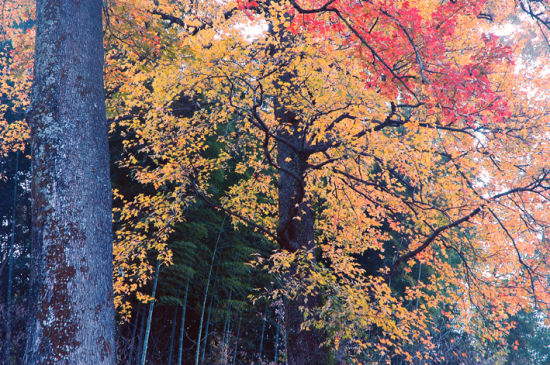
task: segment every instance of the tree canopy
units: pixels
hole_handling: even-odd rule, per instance
[[[548,350],[516,350],[537,345],[531,337],[510,337],[521,326],[546,336],[549,310],[550,144],[548,49],[550,25],[548,3],[534,0],[417,1],[352,0],[229,1],[111,0],[104,7],[105,84],[107,112],[111,127],[112,180],[115,198],[114,296],[122,326],[129,326],[140,311],[138,302],[151,302],[151,280],[157,271],[165,304],[184,308],[185,280],[191,280],[190,299],[205,316],[210,304],[214,329],[224,327],[219,339],[211,336],[211,354],[227,350],[232,311],[261,313],[261,358],[266,324],[272,323],[271,342],[285,334],[289,363],[300,363],[300,346],[313,340],[303,333],[314,333],[324,351],[316,361],[357,363],[459,363],[501,362],[530,357],[546,358]],[[32,74],[33,11],[25,1],[6,3],[2,65],[3,118],[0,118],[0,150],[23,150],[28,134],[23,118]],[[221,224],[225,250],[217,256],[215,246]],[[190,324],[200,335],[203,324]]]

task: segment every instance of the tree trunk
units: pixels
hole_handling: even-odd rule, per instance
[[[170,343],[169,346],[168,361],[167,365],[171,365],[172,364],[173,356],[174,342],[176,330],[177,318],[178,310],[178,306],[175,306],[174,310],[174,314],[171,325]],[[180,292],[181,288],[177,291]]]
[[[280,324],[280,319],[281,321],[280,313],[280,309],[277,309],[277,316],[276,329],[276,333],[274,347],[274,364],[277,365],[278,363],[278,354],[279,344]]]
[[[197,344],[195,356],[195,365],[199,365],[199,361],[202,335],[202,330],[204,321],[204,317],[205,313],[209,287],[212,274],[212,271],[219,242],[223,229],[226,217],[224,217],[220,229],[217,239],[215,243],[215,247],[212,256],[204,294],[199,325],[199,330],[197,338]]]
[[[227,343],[229,335],[230,327],[231,304],[232,294],[232,288],[231,288],[229,293],[229,297],[227,302],[228,304],[226,319],[225,318],[223,332],[222,346],[225,350],[227,347]]]
[[[208,339],[210,322],[211,315],[213,303],[215,299],[215,298],[214,294],[212,296],[209,307],[207,313],[207,318],[205,326],[205,333],[204,338],[203,340],[204,344],[202,348],[201,360],[201,364],[205,364],[205,360],[208,343]]]
[[[8,251],[8,270],[7,287],[6,310],[6,320],[5,324],[6,328],[5,349],[5,360],[7,365],[11,365],[11,329],[12,325],[11,320],[11,305],[12,287],[13,265],[13,254],[15,242],[15,236],[17,201],[17,189],[19,165],[19,150],[16,154],[14,178],[13,191],[11,232],[10,243]]]
[[[268,303],[266,300],[266,303],[263,315],[262,322],[261,333],[260,340],[259,359],[260,363],[262,363],[263,353],[264,338],[265,330],[267,319],[268,311],[267,313],[268,307]]]
[[[31,130],[32,176],[32,206],[31,303],[25,359],[26,365],[49,364],[115,364],[114,318],[112,275],[112,263],[111,190],[109,172],[108,129],[105,112],[103,82],[102,0],[38,0],[36,6],[37,22],[33,93],[29,119]]]
[[[146,324],[145,335],[143,345],[143,351],[142,349],[140,364],[145,365],[146,361],[148,342],[154,307],[154,304],[156,300],[156,292],[160,270],[160,260],[157,259],[157,263],[156,268],[154,281],[152,291],[152,298],[153,298],[149,304],[148,315]]]
[[[274,97],[274,116],[278,124],[275,136],[277,151],[276,167],[279,173],[278,184],[278,219],[277,236],[279,245],[282,249],[294,252],[301,250],[311,251],[315,248],[314,233],[314,219],[309,200],[306,195],[306,177],[309,156],[307,136],[308,126],[288,105],[297,96],[292,92],[296,74],[294,70],[285,67],[274,83],[275,89],[281,91]],[[286,301],[286,330],[289,342],[287,349],[289,365],[302,364],[324,364],[327,360],[326,351],[319,346],[323,341],[322,332],[317,330],[301,331],[301,325],[304,320],[299,307],[304,307],[312,314],[321,301],[320,297],[296,295],[296,297]],[[300,41],[283,27],[271,26],[270,31],[276,45],[268,49],[274,58],[294,57],[286,52],[292,48],[294,43]],[[294,263],[285,280],[290,280],[292,276],[297,270]],[[265,152],[268,156],[267,146],[264,141]],[[286,18],[290,20],[291,14],[285,14]],[[315,265],[315,258],[310,264]]]
[[[239,339],[241,326],[241,321],[242,317],[240,315],[239,318],[238,323],[236,336],[235,349],[233,353],[232,364],[233,365],[237,364],[236,363],[237,356],[239,343]]]
[[[141,309],[141,305],[139,302],[136,313],[136,316],[134,320],[134,326],[132,330],[131,339],[130,345],[128,353],[128,364],[132,364],[134,359],[135,344],[135,340],[137,331],[138,326],[139,328],[139,322]]]
[[[285,110],[284,106],[276,102],[275,117],[281,124],[281,129],[279,137],[286,142],[277,141],[278,150],[277,163],[280,168],[278,186],[279,217],[278,230],[279,243],[282,248],[290,251],[305,250],[314,250],[314,220],[309,201],[305,195],[305,176],[308,155],[300,150],[302,135],[300,123],[294,114]],[[318,330],[303,331],[300,327],[304,317],[299,307],[308,308],[311,314],[321,301],[319,296],[303,296],[299,295],[285,302],[286,310],[286,322],[288,341],[287,351],[289,364],[326,364],[326,353],[320,346],[323,340],[322,335]],[[287,74],[280,81],[289,82],[293,79]],[[290,271],[289,276],[296,272],[294,264]]]
[[[197,343],[195,355],[195,360],[194,364],[199,365],[200,353],[201,346],[202,340],[202,332],[204,320],[206,309],[206,305],[211,276],[212,271],[212,267],[217,249],[217,244],[213,254],[212,259],[206,284],[204,295],[199,323],[199,329],[197,337]]]
[[[186,283],[182,313],[181,320],[181,324],[179,336],[178,357],[177,365],[181,365],[182,363],[183,348],[183,344],[185,329],[185,323],[186,309],[189,287],[189,278],[186,279]]]
[[[320,346],[323,339],[319,331],[314,329],[306,331],[300,329],[300,325],[304,320],[303,314],[299,307],[314,308],[320,305],[318,297],[308,297],[307,303],[304,296],[300,296],[294,299],[286,301],[286,316],[287,346],[288,364],[292,365],[307,364],[327,364],[327,355],[325,350]]]
[[[138,350],[135,359],[135,363],[137,363],[139,359],[140,360],[142,356],[141,356],[143,348],[144,339],[145,325],[146,327],[145,320],[146,310],[146,306],[143,306],[142,310],[141,311],[141,319],[139,336],[138,343]],[[134,362],[131,363],[134,364]]]

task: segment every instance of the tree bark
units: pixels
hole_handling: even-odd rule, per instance
[[[295,98],[292,86],[296,80],[296,72],[284,66],[274,84],[276,90],[284,90],[274,97],[274,115],[278,125],[275,135],[277,154],[276,167],[279,171],[278,186],[278,221],[277,234],[279,246],[283,249],[292,252],[300,250],[311,251],[315,248],[314,233],[314,216],[306,192],[306,176],[310,154],[307,150],[307,127],[302,119],[289,107],[288,103]],[[321,298],[317,296],[305,296],[299,294],[295,297],[285,301],[286,313],[285,322],[288,339],[287,355],[289,364],[325,364],[327,360],[326,351],[320,346],[323,341],[322,331],[314,330],[301,330],[301,324],[305,321],[300,307],[307,308],[312,314],[321,302]],[[270,48],[270,52],[273,57],[283,59],[295,56],[287,53],[287,49],[292,49],[294,43],[302,41],[282,27],[271,26],[270,31],[276,45]],[[288,276],[285,280],[290,280],[297,269],[295,262],[289,270]],[[291,15],[285,14],[286,18],[290,21]],[[316,265],[315,259],[312,259],[311,265]]]
[[[5,324],[6,328],[5,349],[5,357],[6,365],[11,365],[11,329],[12,325],[11,320],[11,304],[12,288],[13,266],[13,254],[15,243],[17,200],[17,190],[19,166],[19,150],[16,154],[13,190],[12,211],[11,234],[10,239],[10,243],[8,251],[8,272],[7,285],[6,308],[6,320]]]
[[[314,220],[309,201],[305,195],[306,184],[305,177],[308,155],[300,148],[303,137],[299,120],[293,113],[286,110],[284,106],[275,102],[275,116],[281,125],[279,137],[286,142],[277,141],[277,163],[280,168],[278,185],[279,219],[277,231],[281,248],[294,252],[298,250],[313,250],[315,246],[314,237]],[[304,330],[300,328],[304,318],[300,307],[308,308],[311,314],[321,303],[321,298],[317,296],[304,296],[299,294],[294,298],[285,301],[286,313],[285,319],[288,338],[287,354],[289,365],[308,364],[324,364],[327,360],[326,351],[320,347],[323,340],[322,335],[318,330]],[[292,82],[292,76],[287,73],[281,78],[281,82]],[[296,272],[295,262],[290,269],[289,277]]]
[[[28,365],[47,364],[81,364],[110,365],[115,363],[114,315],[112,277],[111,187],[109,174],[108,129],[105,112],[103,84],[102,0],[38,0],[36,8],[37,20],[33,93],[29,119],[31,130],[32,176],[32,224],[31,311],[24,362]]]

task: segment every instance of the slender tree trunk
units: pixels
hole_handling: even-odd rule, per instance
[[[286,319],[286,312],[281,323],[283,325],[281,329],[282,329],[282,337],[284,349],[283,351],[286,352],[288,352],[288,339],[286,325],[285,317]],[[286,357],[284,361],[284,364],[287,365],[288,363],[288,357]]]
[[[259,356],[260,364],[262,361],[263,353],[264,337],[266,324],[267,318],[268,303],[266,300],[266,303],[262,320],[261,334],[260,347],[259,352]]]
[[[154,306],[156,299],[156,293],[159,275],[160,273],[160,260],[157,259],[157,263],[156,268],[154,282],[153,281],[152,298],[153,298],[149,304],[147,321],[146,324],[145,335],[143,345],[143,351],[142,349],[140,364],[145,365],[146,361],[147,353],[148,341],[150,333],[150,329],[151,325]]]
[[[229,333],[230,315],[231,311],[231,307],[232,289],[230,289],[228,301],[228,306],[226,318],[224,322],[223,335],[223,336],[222,342],[224,350],[226,347]]]
[[[171,325],[170,343],[169,348],[168,361],[167,365],[171,365],[172,364],[173,356],[174,343],[176,330],[177,318],[178,310],[178,306],[175,306],[174,310],[174,314]],[[178,293],[181,289],[181,287],[178,291]]]
[[[201,364],[205,364],[206,349],[207,351],[208,342],[209,328],[212,309],[213,303],[215,299],[215,295],[212,295],[207,313],[207,318],[205,326],[205,333],[204,338],[203,340],[204,344],[202,348],[201,360]]]
[[[51,364],[84,364],[105,365],[115,363],[114,316],[112,277],[112,263],[111,190],[109,173],[108,128],[105,111],[103,83],[102,0],[37,0],[34,80],[29,120],[31,129],[32,177],[32,202],[31,303],[27,342],[24,362],[28,365]]]
[[[183,347],[183,343],[185,330],[186,308],[188,295],[189,285],[189,278],[187,278],[186,281],[185,291],[181,319],[181,325],[180,330],[179,337],[178,356],[177,365],[181,365],[182,363]]]
[[[219,242],[225,221],[225,217],[224,216],[217,239],[215,243],[215,247],[212,256],[204,294],[201,313],[199,324],[199,330],[197,338],[197,344],[195,356],[195,365],[199,365],[199,359],[201,346],[202,330],[204,321],[204,317],[205,313],[209,287],[212,274],[212,271]]]
[[[418,266],[419,264],[418,271],[417,283],[420,283],[422,267],[422,265],[419,261]],[[415,308],[418,309],[419,303],[419,296],[417,296],[416,301],[416,303]]]
[[[220,363],[227,365],[229,362],[230,355],[231,351],[231,347],[230,343],[231,339],[230,334],[231,329],[228,327],[227,329],[227,333],[224,340],[223,345],[223,350],[221,353]],[[229,326],[230,326],[231,322],[229,320],[228,326]]]
[[[137,330],[139,326],[139,322],[141,309],[141,305],[142,304],[138,303],[138,308],[136,312],[136,316],[134,321],[134,325],[132,331],[130,346],[128,356],[128,364],[132,364],[134,359],[135,346],[135,341]]]
[[[241,325],[241,316],[239,316],[239,320],[238,322],[236,338],[235,349],[233,354],[232,365],[235,365],[238,351],[239,340]]]
[[[199,331],[197,337],[197,342],[195,356],[195,360],[194,364],[199,365],[200,352],[202,340],[202,333],[204,318],[206,310],[206,305],[211,274],[212,268],[217,247],[217,245],[213,254],[210,268],[205,290],[202,306],[200,318],[199,323]]]
[[[5,357],[7,365],[11,365],[11,308],[12,285],[13,267],[13,253],[15,242],[16,213],[17,203],[17,187],[18,181],[19,159],[19,150],[16,154],[14,178],[12,208],[12,218],[10,243],[8,251],[8,270],[7,287],[6,310],[6,320]]]
[[[139,336],[138,347],[138,351],[135,358],[135,363],[137,363],[138,359],[141,359],[142,355],[143,346],[144,340],[145,324],[145,320],[146,308],[144,305],[141,312],[141,319]]]
[[[278,309],[277,313],[276,332],[274,348],[274,364],[277,365],[278,363],[278,351],[279,345],[280,325],[280,312]]]

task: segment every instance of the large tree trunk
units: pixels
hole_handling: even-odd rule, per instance
[[[315,247],[314,236],[314,220],[310,205],[305,194],[305,175],[308,155],[301,148],[303,136],[298,118],[277,101],[275,105],[275,116],[281,125],[279,135],[280,139],[277,143],[277,163],[279,167],[278,193],[279,211],[278,233],[279,243],[282,248],[290,251],[305,250],[311,250]],[[322,334],[317,330],[300,330],[304,319],[302,312],[299,307],[308,308],[311,314],[320,304],[320,298],[316,296],[306,296],[298,294],[295,298],[286,301],[286,328],[288,336],[288,361],[289,365],[310,364],[325,364],[327,360],[326,351],[320,347],[323,340]],[[292,78],[288,73],[282,77],[282,82],[291,82]],[[291,267],[289,276],[296,272],[295,267]]]
[[[102,0],[38,0],[34,86],[30,113],[32,164],[32,220],[31,316],[29,322],[25,361],[26,365],[49,364],[115,364],[114,313],[112,290],[112,253],[111,192],[109,172],[109,158],[103,84]]]
[[[7,285],[6,308],[6,316],[5,325],[6,329],[5,344],[5,357],[6,365],[11,365],[12,361],[11,344],[11,330],[12,326],[11,319],[11,306],[12,288],[13,266],[13,255],[15,244],[17,201],[17,191],[19,167],[19,151],[16,152],[15,169],[13,180],[13,188],[12,213],[11,231],[10,242],[8,252],[8,272]]]

